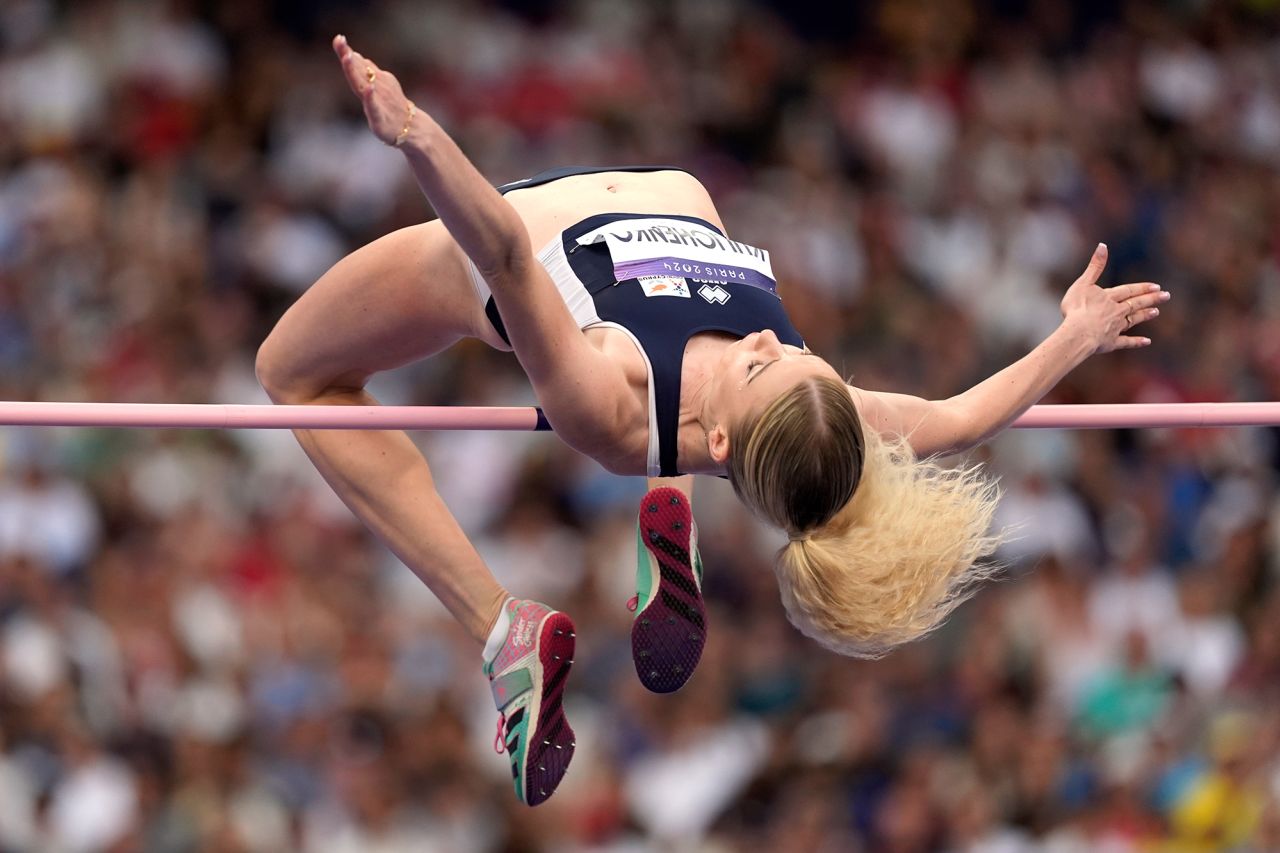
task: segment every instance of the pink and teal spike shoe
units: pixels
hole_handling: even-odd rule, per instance
[[[688,499],[680,490],[669,487],[660,487],[650,491],[641,502],[637,530],[637,595],[629,604],[635,611],[632,633],[633,660],[639,680],[650,692],[673,693],[686,683],[700,659],[706,638],[705,610],[701,594],[702,564],[697,551],[697,533]]]
[[[513,599],[504,604],[511,623],[506,641],[495,657],[484,666],[500,716],[494,746],[497,752],[506,752],[510,758],[516,796],[526,805],[535,806],[549,798],[563,778],[573,755],[575,744],[574,734],[564,715],[562,701],[566,678],[573,662],[576,633],[570,617],[534,601]]]

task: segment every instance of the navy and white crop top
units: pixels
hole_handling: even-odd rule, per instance
[[[647,469],[649,476],[678,476],[677,441],[683,354],[689,337],[701,332],[723,332],[740,337],[769,329],[785,344],[802,348],[803,340],[790,321],[778,296],[767,251],[728,239],[714,224],[692,217],[612,213],[589,217],[568,228],[540,252],[538,258],[556,283],[580,329],[601,326],[619,329],[629,335],[646,361],[649,373],[650,433]],[[491,296],[485,309],[496,330],[506,339],[506,332]]]

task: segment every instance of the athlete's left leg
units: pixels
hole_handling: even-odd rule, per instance
[[[693,519],[691,503],[693,479],[690,475],[677,478],[649,478],[650,490],[641,501],[637,521],[637,593],[631,604],[635,612],[632,633],[633,663],[641,683],[652,692],[667,693],[680,689],[691,676],[699,661],[706,639],[706,614],[701,593],[703,567],[697,548],[697,529]]]

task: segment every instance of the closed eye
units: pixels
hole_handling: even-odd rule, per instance
[[[748,366],[748,377],[746,381],[748,385],[771,365],[782,359],[780,358],[765,362],[751,362]],[[799,354],[803,356],[819,357],[815,353],[809,352],[804,352]],[[753,375],[751,371],[758,365],[763,365]]]
[[[775,359],[768,362],[752,362],[748,368],[748,373],[747,384],[749,384],[766,370],[770,366],[781,359]],[[760,369],[752,373],[751,370],[758,365]]]

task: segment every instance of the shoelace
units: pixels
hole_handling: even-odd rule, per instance
[[[504,712],[500,712],[496,733],[493,746],[496,753],[501,754],[505,752],[505,744],[503,738],[505,731],[506,718]]]

